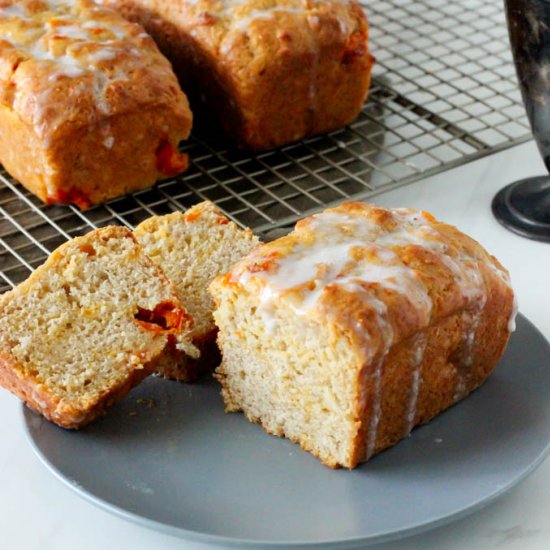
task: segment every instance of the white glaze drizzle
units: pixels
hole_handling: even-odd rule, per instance
[[[87,41],[91,40],[89,34],[85,28],[81,25],[77,25],[69,21],[65,24],[58,24],[52,25],[51,22],[46,22],[45,27],[46,33],[50,35],[59,35],[70,39],[72,40]]]
[[[373,405],[370,412],[368,429],[366,439],[366,460],[371,458],[375,450],[379,424],[381,415],[381,391],[382,369],[385,358],[384,356],[377,360],[376,364],[371,376],[374,397],[373,400]]]
[[[117,41],[125,39],[126,35],[122,28],[108,23],[102,20],[100,21],[86,21],[81,24],[81,27],[88,30],[103,30],[107,31],[115,37],[115,39],[107,39],[102,41],[102,45],[111,42],[111,43]],[[148,36],[146,32],[144,36]]]
[[[273,18],[276,13],[282,13],[299,15],[303,15],[305,12],[304,8],[296,8],[281,6],[272,6],[274,7],[260,10],[255,9],[251,11],[245,16],[232,18],[231,20],[231,24],[233,28],[239,31],[247,31],[251,23],[258,20],[268,20]]]
[[[29,20],[25,6],[23,4],[15,3],[4,7],[0,7],[0,17],[13,18],[25,20]]]
[[[470,288],[470,292],[464,292],[464,294],[475,306],[470,310],[465,310],[462,315],[464,322],[468,327],[464,333],[461,345],[462,358],[460,364],[456,366],[457,382],[453,396],[455,401],[462,399],[467,394],[467,383],[470,371],[473,364],[473,354],[476,335],[487,299],[485,285],[482,277],[475,267],[471,267],[467,272],[468,274],[475,283],[473,287],[466,286],[466,289]],[[462,264],[467,266],[472,259],[468,257],[463,260],[466,262]]]
[[[338,213],[328,212],[314,217],[310,223],[310,228],[316,235],[315,242],[307,246],[297,245],[291,253],[277,262],[277,270],[268,274],[244,272],[239,279],[244,284],[252,277],[264,278],[268,284],[264,286],[261,296],[261,307],[264,311],[271,309],[268,303],[276,300],[288,290],[303,287],[300,303],[288,302],[296,314],[303,315],[317,306],[320,298],[329,286],[336,285],[353,292],[359,292],[363,300],[369,300],[372,293],[360,284],[365,283],[377,285],[405,296],[418,313],[423,323],[428,324],[432,306],[431,300],[424,286],[414,270],[402,263],[396,253],[373,242],[380,229],[378,225],[365,218]],[[354,260],[352,254],[359,249],[367,252],[379,262]]]
[[[78,78],[90,73],[93,82],[91,88],[98,111],[103,114],[108,115],[110,111],[109,105],[105,97],[105,89],[111,82],[127,79],[127,73],[116,66],[113,73],[108,75],[96,68],[99,63],[114,59],[119,51],[128,49],[126,45],[116,44],[126,36],[123,29],[100,20],[91,20],[79,22],[76,10],[78,3],[74,0],[49,0],[47,4],[46,17],[40,24],[39,13],[35,19],[27,16],[24,4],[13,4],[0,9],[0,17],[7,16],[25,21],[38,22],[40,26],[28,30],[36,32],[41,31],[42,35],[31,43],[22,43],[12,38],[4,37],[15,49],[24,53],[34,60],[51,64],[54,68],[47,81],[54,83],[61,77]],[[34,113],[35,122],[39,128],[43,127],[42,123],[49,104],[51,89],[46,89],[35,98]],[[49,40],[54,36],[67,38],[74,41],[58,56],[49,49]],[[101,40],[89,33],[93,30],[103,30],[115,37]],[[15,94],[13,105],[17,105],[26,87],[21,84]],[[130,54],[137,58],[140,54],[135,48],[131,48]],[[93,45],[92,51],[80,50],[85,45]],[[92,12],[98,11],[92,8]],[[105,10],[99,8],[100,12]]]
[[[518,303],[516,294],[514,292],[512,307],[511,314],[508,321],[507,326],[508,331],[512,333],[516,330],[516,318],[518,311]]]
[[[394,338],[393,329],[387,318],[387,308],[386,304],[374,296],[369,296],[369,302],[376,314],[383,341],[383,351],[374,364],[374,367],[369,375],[372,381],[373,388],[372,397],[372,405],[369,417],[369,423],[366,436],[366,459],[368,460],[372,455],[375,449],[378,431],[378,427],[381,416],[381,386],[383,366],[387,353],[391,346]]]
[[[455,366],[457,381],[453,396],[453,401],[458,401],[465,397],[467,390],[467,384],[469,371],[473,363],[473,350],[477,329],[479,325],[485,301],[481,301],[479,305],[472,311],[464,311],[462,315],[464,325],[468,326],[464,333],[461,344],[460,350],[462,355],[459,365]]]
[[[310,37],[312,41],[311,48],[311,61],[307,64],[310,74],[308,90],[308,109],[305,122],[314,129],[314,115],[317,109],[318,101],[318,78],[321,49],[319,43],[319,34],[316,29],[321,20],[319,16],[315,15],[318,5],[307,0],[287,0],[287,5],[273,5],[260,9],[256,9],[250,0],[218,0],[218,5],[222,8],[215,11],[208,10],[205,12],[214,17],[221,17],[226,19],[229,31],[222,41],[219,48],[221,55],[225,56],[229,55],[234,46],[235,40],[233,32],[247,34],[254,22],[261,20],[272,20],[278,15],[284,14],[299,18],[305,18],[304,24],[308,25],[312,30]],[[334,13],[341,35],[347,36],[350,31],[346,22],[341,15]],[[193,6],[197,6],[198,0],[187,0],[186,3]],[[336,0],[335,3],[348,4],[349,0]],[[194,36],[200,31],[193,29],[189,32]]]
[[[206,12],[215,17],[223,17],[227,19],[230,30],[233,29],[239,32],[248,32],[251,24],[256,21],[273,19],[277,13],[301,16],[309,14],[318,7],[316,3],[312,4],[306,0],[287,0],[287,5],[273,5],[265,7],[261,9],[256,9],[250,0],[218,0],[219,9]],[[348,35],[347,23],[340,16],[336,16],[341,34]],[[185,3],[195,7],[201,0],[186,0]],[[347,0],[341,1],[337,0],[333,3],[348,4]],[[320,19],[316,16],[312,15],[313,18]]]
[[[103,141],[103,145],[108,149],[112,149],[113,146],[115,142],[115,138],[112,136],[107,136]]]
[[[371,456],[375,447],[380,416],[380,386],[384,359],[393,343],[393,334],[387,318],[387,307],[371,293],[368,286],[374,284],[405,296],[419,315],[422,326],[428,326],[432,307],[431,298],[413,270],[401,262],[397,254],[386,247],[411,245],[418,245],[435,253],[452,274],[468,306],[463,314],[469,326],[464,335],[462,348],[464,368],[471,366],[476,333],[487,298],[484,281],[479,271],[479,260],[466,254],[450,251],[444,237],[422,213],[409,209],[394,209],[390,211],[398,226],[393,231],[386,231],[378,224],[367,218],[336,211],[325,212],[311,218],[306,226],[314,236],[313,242],[307,241],[307,246],[297,245],[285,256],[276,260],[275,270],[251,272],[245,268],[236,275],[240,284],[246,286],[251,279],[258,278],[264,281],[261,291],[259,313],[270,331],[276,324],[270,315],[274,308],[274,301],[285,297],[288,290],[299,292],[300,300],[285,300],[297,315],[304,315],[317,307],[325,290],[334,284],[356,293],[376,311],[380,330],[384,341],[370,374],[374,392],[367,433],[367,459]],[[414,425],[424,350],[426,345],[425,336],[418,336],[413,359],[411,391],[406,416],[409,432]],[[355,261],[351,255],[359,249],[367,250],[375,261]],[[459,375],[455,392],[456,399],[464,394],[465,378]],[[508,275],[490,262],[483,262],[492,268],[509,285]],[[265,259],[260,254],[249,256],[247,262]],[[375,356],[372,350],[367,356],[371,362]],[[367,346],[370,338],[366,333],[365,340]]]
[[[517,296],[514,291],[511,313],[508,320],[507,327],[508,331],[512,333],[516,330],[516,318],[518,311],[518,303]],[[493,272],[499,276],[503,283],[511,289],[512,289],[510,276],[506,271],[502,270],[499,266],[492,262],[488,263],[490,268]]]
[[[255,9],[250,0],[218,0],[219,9],[214,11],[207,10],[206,13],[215,18],[223,18],[226,22],[229,31],[220,44],[220,53],[227,56],[233,47],[235,38],[232,33],[248,33],[252,24],[256,21],[261,20],[270,20],[274,18],[276,14],[291,14],[297,17],[307,14],[308,9],[306,0],[295,0],[290,4],[283,6],[275,5],[261,9]],[[191,29],[191,35],[195,37],[198,32],[198,29]],[[192,3],[187,1],[188,4]]]
[[[392,237],[393,244],[401,243],[418,244],[439,254],[440,260],[450,271],[461,289],[463,296],[474,307],[470,310],[463,313],[464,322],[468,327],[464,334],[461,345],[462,363],[456,366],[457,381],[453,397],[455,401],[462,399],[466,395],[468,371],[473,363],[473,353],[476,334],[487,298],[485,284],[478,268],[479,260],[465,254],[454,257],[449,254],[445,243],[437,240],[438,231],[429,226],[419,226],[414,222],[414,230],[405,235],[399,234],[396,240]],[[509,279],[506,273],[497,267],[492,261],[484,262],[510,287]],[[417,240],[419,231],[423,233],[422,238]]]
[[[109,47],[105,47],[101,49],[91,53],[88,56],[88,60],[91,64],[96,65],[102,62],[106,61],[110,61],[116,58],[118,52],[114,49]]]
[[[421,332],[414,337],[411,364],[411,375],[412,377],[409,401],[406,414],[407,425],[406,434],[410,433],[414,427],[417,409],[417,405],[421,382],[421,367],[427,343],[427,337],[425,332]]]

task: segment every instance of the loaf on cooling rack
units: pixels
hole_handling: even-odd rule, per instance
[[[194,345],[201,351],[200,359],[193,359],[187,352],[178,350],[173,346],[166,348],[163,358],[159,360],[157,372],[165,377],[187,382],[194,381],[201,375],[219,364],[220,356],[215,340],[217,331],[212,317],[213,301],[207,290],[210,283],[216,276],[228,271],[233,264],[251,251],[260,242],[249,229],[242,230],[234,223],[228,220],[216,206],[208,201],[196,205],[184,213],[177,212],[164,216],[154,216],[146,220],[135,229],[134,234],[152,260],[163,269],[166,275],[174,284],[180,299],[193,319],[193,328],[190,334]]]
[[[326,132],[352,122],[358,114],[367,94],[373,61],[367,46],[367,20],[357,1],[316,0],[106,0],[125,16],[144,25],[173,64],[185,91],[190,95],[194,107],[208,113],[221,126],[229,137],[243,147],[255,150],[268,149],[309,136]]]
[[[177,174],[187,168],[187,157],[178,153],[178,142],[189,135],[192,119],[187,101],[168,62],[140,26],[129,23],[113,11],[97,5],[91,0],[8,0],[0,2],[0,161],[9,173],[46,203],[72,203],[84,208],[122,194],[147,187],[160,178]]]
[[[68,242],[53,252],[49,259],[23,283],[0,298],[0,385],[11,391],[33,409],[64,428],[78,428],[93,420],[156,368],[157,361],[169,342],[196,356],[197,351],[188,338],[191,322],[172,285],[157,266],[146,256],[130,231],[119,227],[107,227]]]
[[[427,213],[406,209],[385,209],[361,203],[349,203],[300,221],[291,234],[256,249],[224,276],[217,277],[210,287],[217,305],[214,314],[224,361],[217,371],[227,411],[243,411],[249,420],[260,423],[269,433],[290,438],[331,466],[352,468],[406,436],[417,425],[423,423],[466,396],[486,380],[503,353],[513,327],[514,297],[506,270],[476,242],[451,226],[439,222]]]

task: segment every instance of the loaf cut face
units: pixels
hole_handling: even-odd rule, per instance
[[[113,197],[150,186],[157,180],[183,171],[187,166],[187,158],[178,153],[178,143],[189,135],[193,119],[188,104],[169,63],[162,55],[153,41],[140,26],[126,21],[118,14],[90,0],[5,0],[0,3],[0,161],[9,173],[46,203],[75,204],[83,209]]]
[[[177,212],[164,216],[154,216],[146,220],[135,229],[134,234],[152,260],[161,267],[169,279],[174,283],[178,296],[193,319],[192,339],[194,344],[201,352],[200,359],[194,359],[187,354],[172,347],[167,349],[158,369],[158,373],[166,377],[184,381],[193,381],[219,363],[219,351],[215,341],[217,331],[212,317],[213,301],[208,292],[208,286],[216,276],[228,271],[232,265],[249,253],[260,242],[249,229],[242,229],[226,218],[214,204],[207,201],[194,206],[184,213]]]
[[[342,2],[337,0],[180,0],[108,0],[108,4],[119,10],[125,17],[142,24],[153,37],[161,50],[171,61],[185,91],[191,99],[194,110],[222,127],[228,137],[242,147],[254,150],[269,149],[313,135],[324,133],[349,123],[356,118],[366,98],[374,59],[368,52],[368,24],[361,7],[355,0]]]
[[[226,275],[216,278],[210,288],[217,305],[214,313],[223,360],[217,371],[227,411],[243,411],[249,420],[260,423],[269,433],[288,437],[332,467],[354,467],[408,435],[414,427],[425,422],[462,399],[486,380],[504,351],[513,324],[514,298],[506,270],[473,239],[426,213],[409,209],[385,209],[362,203],[348,203],[299,222],[292,233],[253,251]]]
[[[77,428],[87,424],[154,370],[157,361],[169,341],[176,341],[181,348],[196,356],[196,351],[188,338],[191,322],[173,287],[161,271],[144,253],[129,230],[119,227],[107,227],[71,241],[63,245],[23,283],[0,298],[0,385],[11,391],[32,408],[62,427]]]

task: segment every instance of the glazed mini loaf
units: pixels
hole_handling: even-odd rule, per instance
[[[242,230],[234,223],[228,220],[216,206],[208,201],[194,206],[184,213],[177,212],[164,216],[154,216],[146,220],[135,229],[134,234],[152,260],[161,267],[167,276],[174,284],[180,299],[193,319],[193,328],[190,334],[194,345],[200,350],[200,359],[194,359],[187,353],[172,346],[166,349],[157,369],[159,374],[168,378],[189,382],[197,380],[204,373],[210,371],[219,364],[220,356],[215,340],[217,332],[212,316],[213,301],[208,292],[208,286],[215,277],[228,271],[232,265],[249,253],[259,242],[249,229]]]
[[[107,227],[71,241],[63,245],[23,283],[0,298],[0,384],[24,401],[27,405],[62,427],[79,428],[94,419],[155,369],[158,360],[167,344],[172,342],[196,356],[197,352],[188,338],[191,322],[172,285],[157,266],[146,256],[130,231],[119,227]]]
[[[0,161],[9,173],[46,203],[72,203],[84,208],[122,194],[152,185],[157,179],[181,172],[187,167],[187,158],[178,153],[178,142],[189,135],[192,119],[187,101],[168,62],[159,51],[151,38],[137,25],[129,23],[113,11],[97,5],[91,0],[24,0],[16,2],[2,0],[0,4]]]
[[[225,275],[217,278],[210,287],[217,305],[214,315],[224,362],[217,371],[227,411],[243,411],[249,420],[260,423],[269,433],[290,438],[331,466],[352,468],[408,435],[413,427],[426,422],[466,396],[486,380],[503,353],[513,327],[514,297],[506,270],[476,242],[451,226],[437,221],[427,213],[406,209],[385,209],[361,203],[349,203],[300,221],[291,234],[258,248]]]
[[[106,0],[125,16],[144,25],[173,64],[184,89],[191,97],[193,108],[209,114],[211,118],[221,125],[228,136],[242,147],[255,150],[273,148],[308,136],[326,132],[347,124],[355,119],[367,95],[373,61],[367,46],[367,20],[359,4],[354,0],[181,0]]]

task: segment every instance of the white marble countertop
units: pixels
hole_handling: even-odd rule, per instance
[[[51,475],[34,454],[24,435],[20,403],[5,391],[0,390],[1,443],[0,473],[0,548],[8,550],[77,550],[117,548],[179,550],[205,549],[204,545],[184,541],[128,523],[97,508],[77,496]],[[491,200],[496,191],[511,181],[527,176],[545,174],[545,169],[534,144],[531,142],[414,184],[379,196],[375,202],[385,206],[409,206],[425,209],[444,220],[456,225],[485,245],[510,271],[519,300],[520,309],[550,340],[550,245],[525,240],[505,230],[493,218],[490,209]],[[550,548],[550,523],[547,518],[550,504],[550,458],[538,470],[509,493],[482,511],[444,527],[400,541],[372,547],[386,550],[495,548],[533,550]]]

